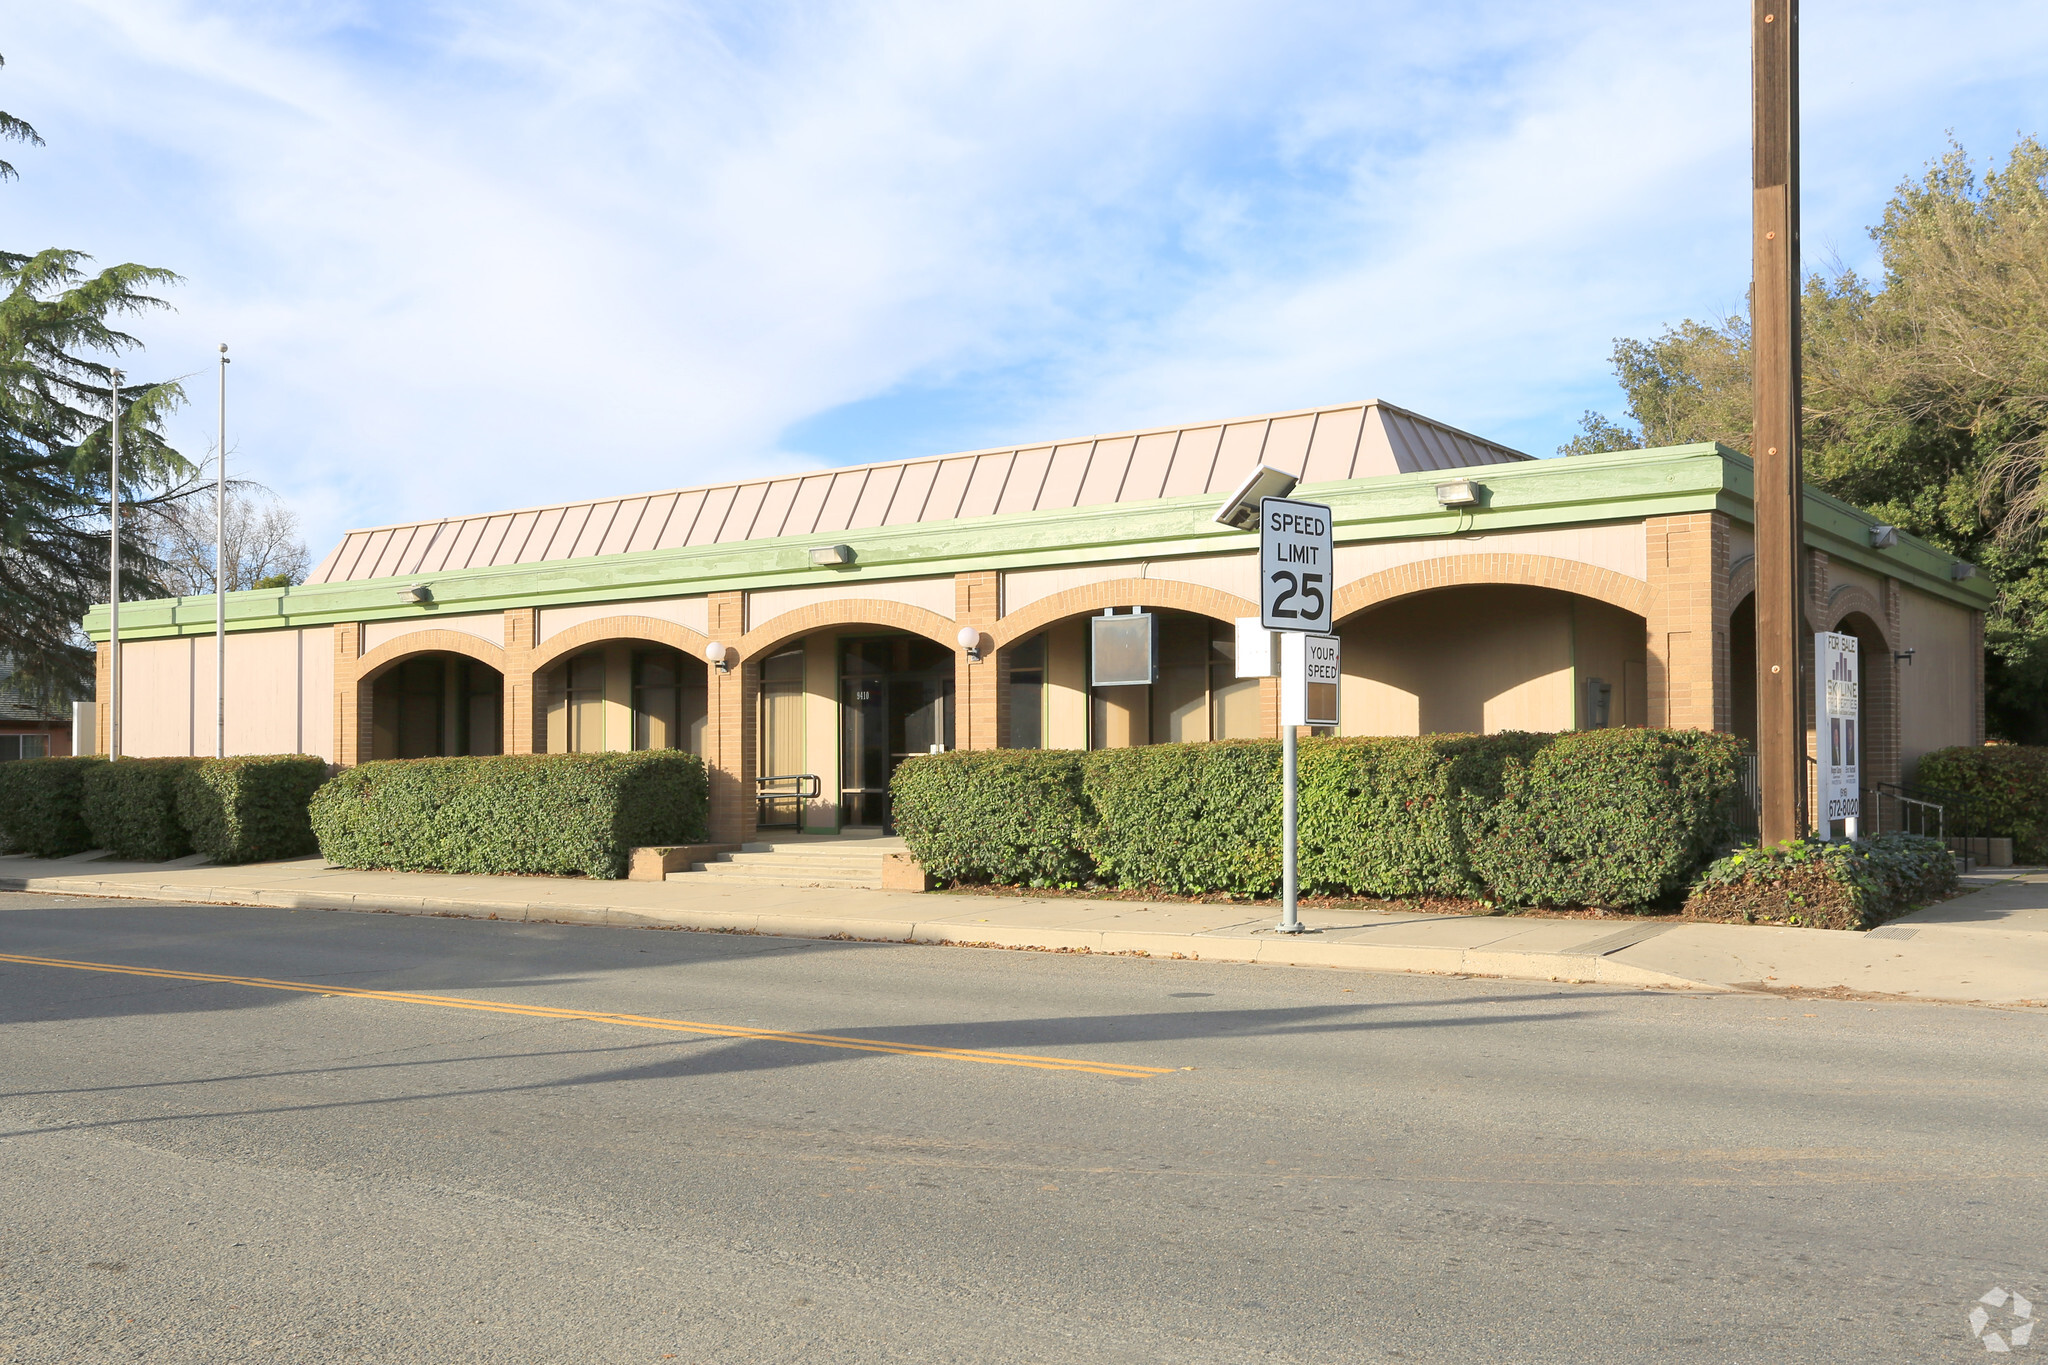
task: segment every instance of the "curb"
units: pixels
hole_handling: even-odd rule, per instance
[[[1320,967],[1412,974],[1472,976],[1537,981],[1722,992],[1731,988],[1583,954],[1490,951],[1475,949],[1323,943],[1309,937],[1200,935],[1120,930],[1039,930],[938,920],[921,922],[752,912],[634,911],[596,904],[251,890],[239,887],[143,886],[131,879],[113,882],[84,877],[0,878],[0,890],[187,903],[646,928],[662,928],[786,937],[1137,956],[1196,961]]]

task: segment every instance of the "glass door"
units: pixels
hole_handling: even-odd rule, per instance
[[[841,706],[842,724],[841,785],[841,825],[887,827],[889,817],[888,784],[891,768],[888,740],[889,686],[885,641],[847,641],[842,648]]]

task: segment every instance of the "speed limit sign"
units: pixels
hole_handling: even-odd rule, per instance
[[[1285,498],[1267,497],[1260,501],[1260,531],[1261,625],[1268,630],[1328,633],[1330,629],[1333,548],[1331,512],[1329,506]]]

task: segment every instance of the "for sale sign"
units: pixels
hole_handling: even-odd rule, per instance
[[[1854,635],[1820,631],[1815,637],[1816,718],[1819,815],[1822,822],[1860,818],[1860,675],[1859,642]]]
[[[1268,630],[1326,633],[1331,625],[1331,584],[1333,569],[1332,517],[1329,506],[1284,498],[1261,499],[1261,624]]]

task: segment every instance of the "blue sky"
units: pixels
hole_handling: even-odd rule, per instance
[[[0,190],[0,233],[13,250],[55,245],[177,269],[176,311],[142,321],[137,373],[197,376],[174,436],[195,454],[212,439],[214,346],[233,345],[230,441],[238,467],[276,487],[300,513],[316,559],[344,527],[1377,396],[1545,455],[1589,407],[1618,408],[1606,361],[1612,338],[1741,308],[1747,273],[1747,8],[1737,4],[1035,3],[448,3],[45,1],[9,7],[0,107],[36,122],[50,145],[8,153],[23,177]],[[2048,125],[2048,5],[2028,3],[1810,4],[1803,14],[1807,261],[1872,266],[1866,230],[1899,180],[1940,153],[1951,130],[1981,159]]]

